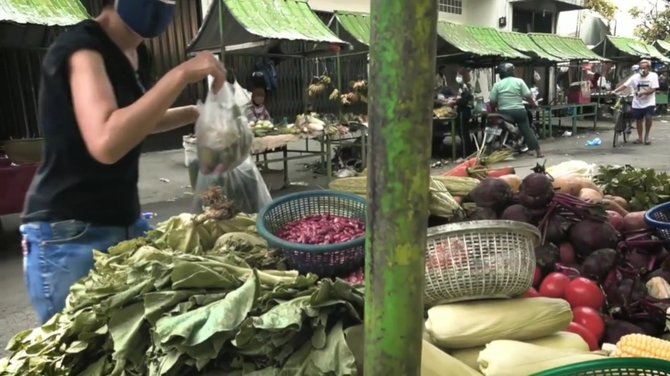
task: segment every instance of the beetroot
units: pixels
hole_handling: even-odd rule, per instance
[[[546,241],[558,244],[562,242],[566,239],[568,230],[571,225],[571,223],[563,217],[557,214],[552,214],[543,226],[543,230]]]
[[[614,312],[619,312],[628,313],[632,312],[633,308],[647,297],[647,290],[645,284],[637,278],[624,278],[606,289],[607,300]]]
[[[532,218],[528,210],[523,206],[519,204],[515,204],[510,206],[504,210],[501,216],[501,219],[506,220],[517,221],[527,223],[532,223]]]
[[[473,191],[469,195],[472,201],[476,203],[478,207],[490,208],[496,211],[497,213],[505,209],[509,204],[512,199],[513,194],[511,188],[504,180],[496,178],[486,178],[478,184]]]
[[[560,261],[560,251],[558,247],[553,244],[549,243],[535,248],[536,263],[540,268],[544,276],[554,271],[555,265],[557,263]]]
[[[533,173],[524,178],[520,188],[519,199],[521,204],[529,208],[542,208],[547,206],[551,201],[554,195],[554,190],[552,182],[547,175],[540,173]]]
[[[574,249],[570,243],[564,242],[559,245],[560,255],[560,263],[567,265],[575,265],[576,257]]]
[[[497,219],[497,213],[494,209],[486,207],[476,207],[468,216],[468,220],[493,220]]]
[[[625,258],[628,263],[633,268],[643,275],[653,270],[654,266],[654,258],[648,253],[642,250],[638,249],[634,249],[627,252]]]
[[[616,248],[618,241],[618,235],[615,229],[607,222],[602,222],[590,219],[586,219],[571,226],[569,233],[569,238],[579,256],[586,257],[596,250],[606,248]]]
[[[603,283],[612,269],[616,266],[619,258],[619,253],[613,249],[605,248],[607,249],[600,249],[593,252],[587,257],[582,264],[582,275],[590,279]]]
[[[604,343],[616,344],[619,340],[622,337],[629,334],[636,334],[634,333],[644,334],[644,330],[638,326],[629,322],[621,320],[611,320],[606,323],[606,328],[603,340]]]
[[[634,324],[643,330],[645,334],[655,337],[657,337],[664,333],[665,325],[665,321],[659,321],[650,319],[646,319],[634,319],[630,321],[633,325]]]
[[[615,211],[607,210],[608,222],[619,232],[623,231],[623,216],[617,212]]]
[[[365,223],[360,220],[327,214],[325,215],[313,215],[287,224],[278,232],[277,236],[282,239],[291,242],[296,243],[318,245],[324,245],[347,242],[359,238],[365,234]]]

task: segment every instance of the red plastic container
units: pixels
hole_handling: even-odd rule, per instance
[[[7,158],[0,157],[0,215],[4,215],[20,213],[23,209],[25,197],[39,164],[23,165],[12,165]]]

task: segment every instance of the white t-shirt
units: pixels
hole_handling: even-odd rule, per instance
[[[646,77],[642,77],[639,73],[637,73],[630,77],[626,82],[626,86],[630,88],[635,93],[642,90],[650,88],[657,89],[659,88],[659,82],[658,75],[653,72],[649,72]],[[642,109],[656,105],[655,93],[641,97],[636,94],[632,103],[632,107],[638,109]]]

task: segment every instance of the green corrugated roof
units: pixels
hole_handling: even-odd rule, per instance
[[[661,40],[657,40],[655,46],[661,52],[665,54],[670,53],[670,42],[665,41]]]
[[[569,37],[565,37],[552,34],[531,33],[529,36],[532,40],[549,54],[560,57],[564,60],[580,60],[584,61],[607,60],[596,54],[587,47],[581,39]]]
[[[492,28],[472,26],[460,25],[444,21],[439,21],[437,28],[437,32],[440,37],[458,49],[464,52],[480,56],[495,56],[512,59],[529,59],[528,57],[509,46],[498,31]]]
[[[607,37],[613,46],[620,51],[628,55],[636,57],[655,59],[663,61],[670,61],[670,59],[667,58],[653,46],[647,44],[639,40],[631,38],[609,36]]]
[[[360,13],[339,11],[335,11],[335,15],[338,23],[354,38],[359,42],[365,45],[370,46],[370,41],[371,27],[369,14],[364,13]]]
[[[566,60],[564,58],[555,56],[547,52],[535,43],[528,34],[513,32],[501,31],[500,33],[505,42],[513,48],[529,56],[535,56],[540,59],[557,62]]]
[[[250,33],[263,38],[290,40],[300,40],[336,43],[346,43],[341,40],[313,13],[306,0],[222,0],[236,21]]]
[[[89,17],[88,13],[79,0],[0,0],[0,22],[10,22],[22,24],[32,24],[50,26],[66,26],[75,24]]]

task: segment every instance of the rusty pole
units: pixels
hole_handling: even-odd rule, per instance
[[[429,195],[430,156],[432,125],[433,79],[435,71],[436,43],[437,0],[371,0],[371,34],[369,90],[369,117],[371,150],[368,161],[368,193],[369,201],[366,249],[365,345],[364,374],[372,376],[400,375],[415,376],[420,375],[421,347],[423,319],[424,256],[426,241]]]

